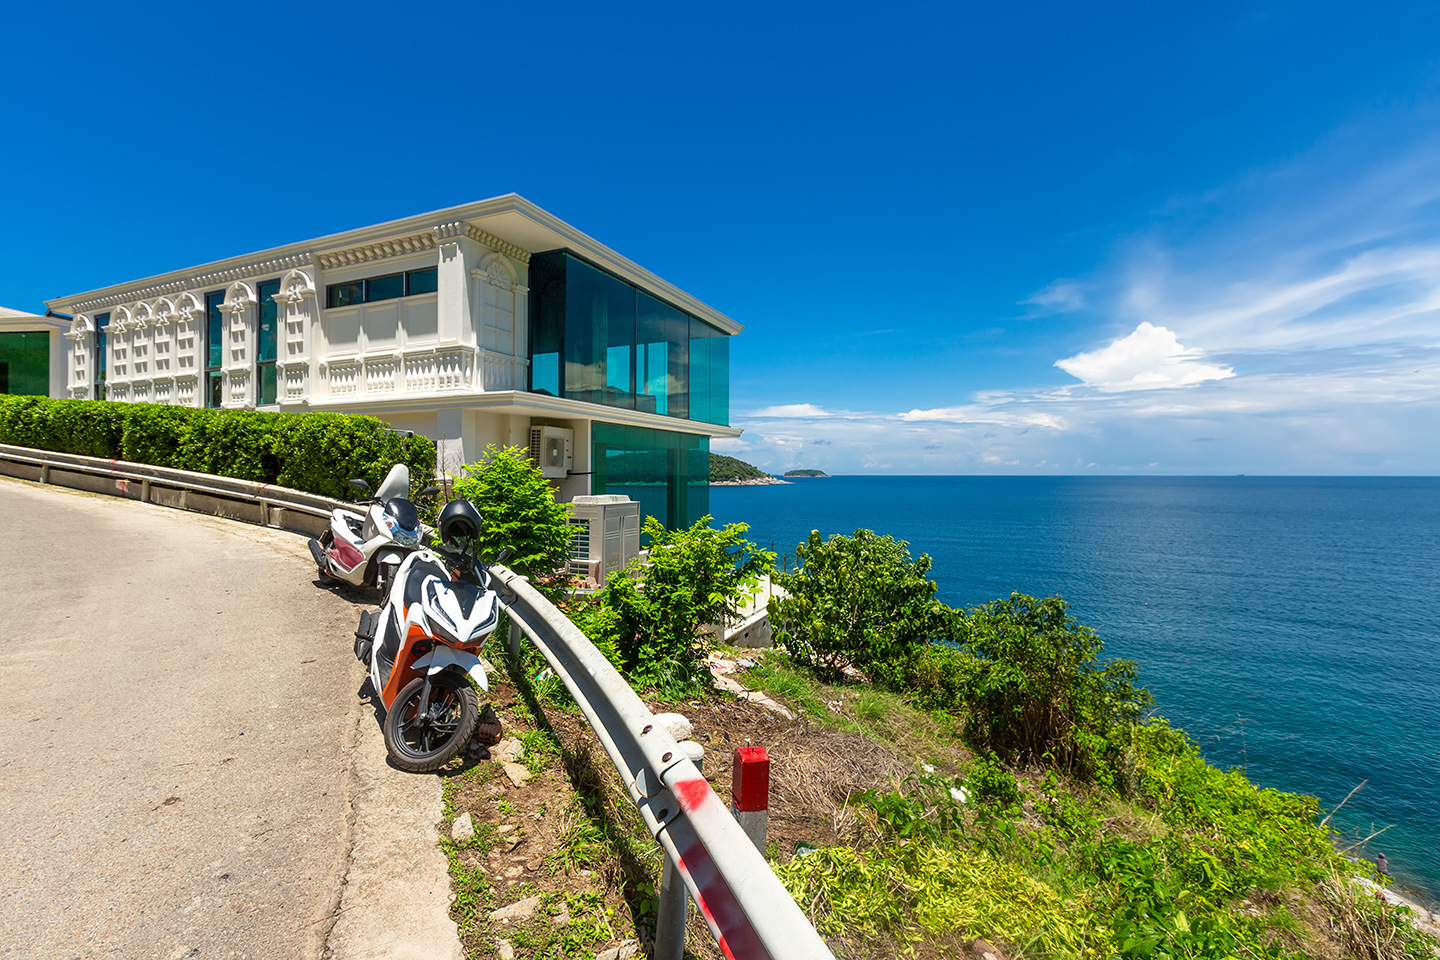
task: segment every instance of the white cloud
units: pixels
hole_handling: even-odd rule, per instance
[[[1064,313],[1082,309],[1086,303],[1084,293],[1080,285],[1069,280],[1056,280],[1023,301],[1023,304],[1039,308],[1037,313]]]
[[[1232,368],[1205,362],[1203,350],[1182,346],[1174,332],[1146,321],[1139,324],[1132,333],[1097,351],[1081,353],[1055,362],[1055,366],[1104,393],[1171,388],[1230,378],[1236,376]]]
[[[806,403],[766,407],[753,412],[749,416],[759,418],[820,418],[832,416],[829,412],[818,406]]]

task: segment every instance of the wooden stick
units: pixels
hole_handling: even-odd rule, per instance
[[[1341,809],[1350,798],[1368,782],[1368,779],[1362,781],[1348,793],[1345,799],[1322,820],[1320,826],[1325,827],[1333,815]]]

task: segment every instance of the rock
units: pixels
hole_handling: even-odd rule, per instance
[[[511,737],[497,745],[493,751],[493,755],[503,762],[516,762],[523,758],[525,752],[523,745],[519,739]]]
[[[596,960],[630,960],[638,954],[639,950],[638,940],[630,939],[621,942],[618,946],[603,951],[596,955]]]
[[[455,819],[451,831],[451,838],[459,843],[472,838],[475,832],[472,817],[469,812],[465,812]]]
[[[559,928],[569,925],[571,918],[567,907],[562,905],[560,912],[555,915],[552,919],[552,926]]]
[[[663,713],[655,716],[655,720],[660,727],[668,732],[677,742],[690,739],[693,734],[693,726],[687,718],[677,713]]]
[[[513,866],[503,871],[503,876],[507,879],[515,879],[523,875],[525,869],[521,866]]]
[[[497,909],[489,914],[489,920],[527,920],[534,916],[535,911],[539,908],[542,900],[540,895],[528,897],[508,906]]]
[[[975,956],[980,960],[1008,960],[1005,954],[992,944],[984,940],[977,939],[972,943],[971,948]]]
[[[506,775],[515,787],[523,787],[526,782],[533,776],[526,767],[517,763],[509,762],[503,763],[503,769]]]
[[[512,832],[516,829],[516,826],[511,824],[504,824],[497,827],[496,832],[497,836],[504,836]]]
[[[498,957],[502,960],[513,960],[514,956],[514,950],[513,946],[509,941],[502,939],[497,939],[496,944],[496,950]]]

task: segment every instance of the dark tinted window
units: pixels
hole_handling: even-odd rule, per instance
[[[413,295],[436,292],[438,287],[438,275],[436,267],[425,270],[411,271],[406,274],[406,287],[407,295]]]
[[[365,298],[367,302],[381,301],[398,298],[404,295],[404,274],[394,274],[387,276],[366,279],[365,284]]]

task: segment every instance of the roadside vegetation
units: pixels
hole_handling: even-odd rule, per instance
[[[354,495],[347,480],[361,477],[376,489],[395,462],[406,462],[416,489],[429,485],[434,474],[435,444],[424,436],[400,436],[373,417],[333,413],[276,413],[248,410],[197,409],[173,405],[61,399],[0,395],[0,443],[85,456],[113,459],[272,484],[337,499],[349,499]]]
[[[1315,799],[1256,787],[1239,771],[1213,768],[1184,734],[1156,716],[1132,662],[1104,659],[1101,638],[1070,615],[1063,600],[1016,595],[965,611],[937,602],[927,557],[912,558],[905,544],[867,531],[800,544],[795,573],[773,573],[773,556],[745,540],[743,524],[714,530],[707,519],[687,530],[667,531],[649,522],[652,562],[615,575],[594,595],[566,599],[566,611],[656,710],[684,713],[707,751],[704,773],[724,797],[733,747],[763,743],[773,758],[768,860],[838,957],[978,957],[988,950],[1013,958],[1343,958],[1428,960],[1440,945],[1356,879],[1375,879],[1370,868],[1341,854]],[[539,656],[526,644],[490,694],[533,779],[518,787],[500,762],[473,755],[447,772],[445,832],[467,812],[477,827],[465,840],[445,840],[457,896],[454,912],[470,956],[492,956],[503,945],[517,957],[592,957],[652,938],[661,857],[597,742]],[[769,606],[778,647],[765,652],[716,649],[705,624],[723,621],[763,573],[787,592]],[[793,720],[713,689],[709,674],[716,662],[791,709]],[[697,958],[718,955],[693,907],[688,952]],[[528,919],[506,919],[503,910],[529,898]]]

